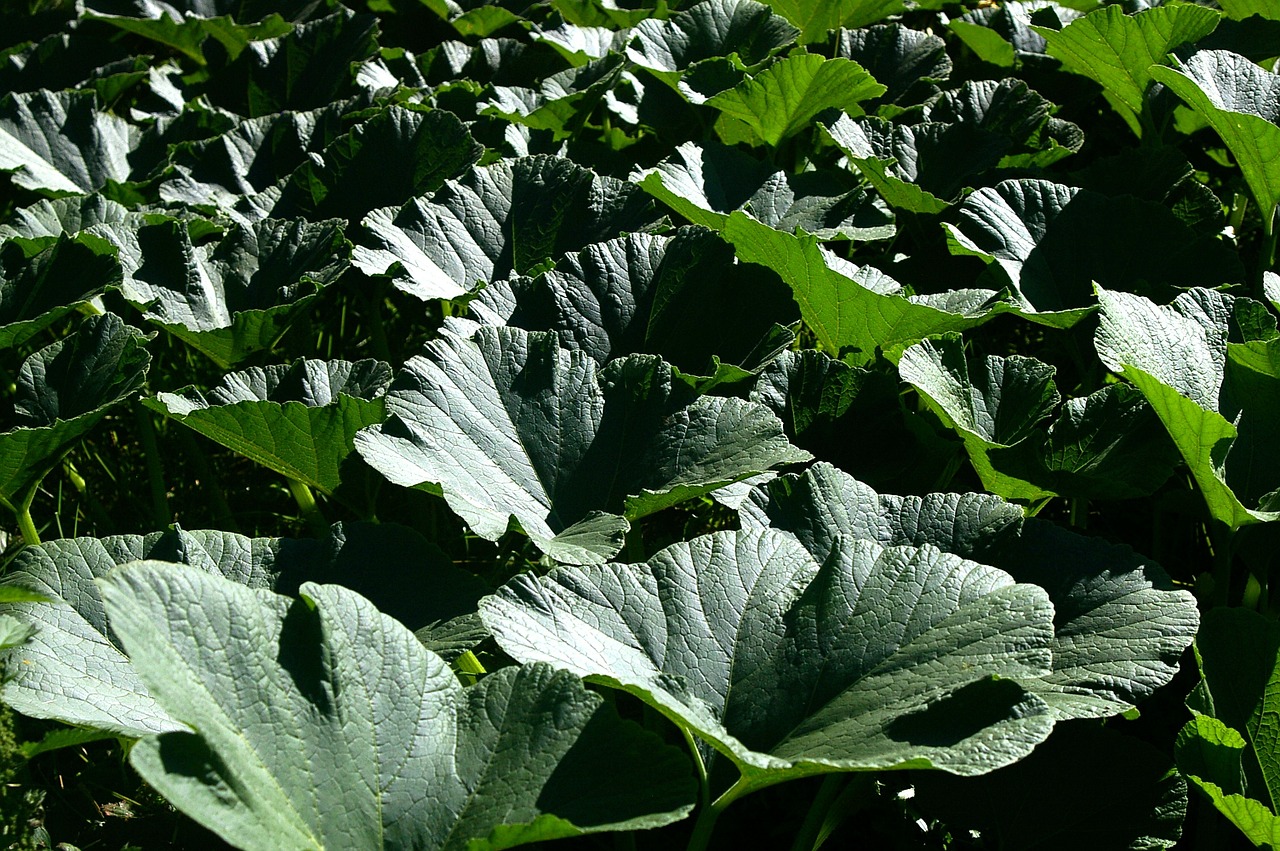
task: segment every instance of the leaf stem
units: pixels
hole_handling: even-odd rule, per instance
[[[328,537],[330,527],[318,506],[311,490],[307,484],[291,477],[286,477],[289,489],[303,517],[307,522],[313,534],[321,538]]]
[[[41,540],[30,512],[30,508],[38,488],[38,483],[33,485],[16,506],[7,500],[3,502],[15,515],[20,533],[25,543],[32,546],[40,545]]]
[[[1215,606],[1224,606],[1229,604],[1233,562],[1232,555],[1233,531],[1225,524],[1218,521],[1210,521],[1209,530],[1209,541],[1213,551],[1214,562],[1213,569],[1213,597]]]
[[[820,846],[822,839],[822,830],[832,806],[839,796],[840,791],[847,779],[844,775],[832,773],[825,777],[807,812],[804,820],[791,846],[792,851],[813,851]]]
[[[698,816],[687,847],[689,851],[695,851],[706,848],[715,820],[719,813],[711,813],[710,787],[707,770],[696,740],[686,726],[680,723],[679,728],[689,749],[699,784],[699,793]],[[710,823],[704,823],[709,819]]]

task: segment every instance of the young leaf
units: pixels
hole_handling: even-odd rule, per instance
[[[905,768],[938,768],[962,775],[981,774],[1021,758],[1047,735],[1051,726],[1045,705],[1018,684],[1048,672],[1053,611],[1041,589],[1016,584],[999,571],[926,547],[882,547],[873,541],[848,539],[837,556],[820,563],[790,535],[758,529],[713,534],[667,547],[645,564],[560,568],[543,577],[523,574],[481,602],[482,617],[506,652],[524,661],[545,661],[633,693],[730,758],[742,774],[733,796],[800,776],[833,771]]]
[[[1280,629],[1257,613],[1242,609],[1216,608],[1207,613],[1196,646],[1202,681],[1196,694],[1195,717],[1178,736],[1176,755],[1180,771],[1257,846],[1280,841],[1280,820],[1274,812],[1274,802],[1280,794],[1280,733],[1275,722],[1280,685],[1277,681],[1277,660],[1280,656]]]
[[[903,0],[765,0],[776,12],[800,28],[799,42],[806,44],[823,41],[831,31],[841,28],[856,30],[881,21],[904,10]]]
[[[1198,51],[1180,70],[1158,67],[1151,68],[1151,77],[1175,92],[1215,130],[1235,158],[1261,212],[1264,224],[1269,228],[1280,200],[1280,172],[1276,167],[1280,157],[1280,78],[1241,56],[1222,50]]]
[[[635,355],[615,361],[600,372],[584,352],[563,349],[554,335],[507,328],[480,328],[470,341],[449,334],[427,345],[426,354],[409,360],[386,396],[387,423],[356,435],[356,448],[368,463],[397,485],[435,490],[481,537],[496,541],[514,518],[539,548],[557,560],[572,563],[596,563],[617,554],[631,519],[779,465],[807,460],[810,455],[790,447],[776,418],[763,407],[736,399],[704,397],[690,401],[688,393],[672,385],[670,367],[653,356]]]
[[[818,55],[803,53],[782,60],[735,87],[709,99],[706,104],[721,111],[722,115],[716,124],[716,130],[722,141],[729,145],[743,143],[775,147],[788,138],[810,127],[818,114],[832,108],[853,114],[862,114],[860,102],[884,94],[886,87],[877,82],[858,63],[842,58],[826,59]]]
[[[904,295],[899,284],[872,267],[860,268],[827,255],[812,236],[786,234],[759,222],[741,212],[733,212],[722,234],[742,261],[761,264],[773,269],[791,286],[802,317],[829,353],[836,354],[847,348],[855,349],[860,361],[870,361],[877,350],[903,347],[931,335],[973,327],[994,315],[1011,309],[1010,305],[995,302],[994,291],[952,291],[941,297]]]
[[[1143,135],[1141,122],[1147,89],[1152,79],[1152,65],[1165,65],[1169,52],[1181,45],[1198,41],[1216,29],[1221,16],[1211,9],[1191,4],[1150,7],[1133,15],[1126,15],[1120,5],[1107,6],[1075,20],[1059,31],[1046,27],[1033,27],[1047,41],[1047,53],[1060,59],[1067,70],[1090,77],[1101,85],[1108,100],[1138,135]]]
[[[383,397],[391,380],[391,367],[372,359],[357,362],[300,360],[290,366],[276,365],[252,368],[225,376],[220,386],[206,394],[192,388],[175,393],[161,393],[143,403],[260,464],[331,496],[341,483],[340,467],[353,450],[356,431],[383,420]]]
[[[1250,310],[1256,303],[1197,288],[1180,296],[1167,306],[1157,305],[1140,296],[1098,289],[1103,314],[1094,340],[1100,357],[1108,368],[1129,380],[1142,392],[1161,419],[1197,481],[1212,516],[1232,528],[1280,518],[1273,492],[1280,487],[1280,458],[1270,429],[1280,413],[1280,374],[1254,373],[1228,366],[1228,344],[1237,313]],[[1235,398],[1229,390],[1229,374],[1253,386]]]
[[[440,849],[497,848],[596,831],[656,826],[680,819],[691,807],[695,788],[681,752],[617,716],[575,679],[541,666],[503,669],[465,692],[443,660],[423,648],[413,634],[356,594],[335,586],[303,584],[301,600],[291,600],[182,566],[143,562],[118,569],[99,581],[111,621],[139,672],[163,707],[199,732],[172,732],[142,739],[130,753],[131,763],[145,779],[181,809],[237,846],[253,849],[398,846]]]
[[[102,419],[110,408],[141,388],[150,362],[142,334],[111,313],[87,317],[72,335],[35,352],[22,365],[17,378],[14,412],[18,425],[0,434],[0,501],[12,509],[28,503],[36,487],[61,458],[63,454]]]

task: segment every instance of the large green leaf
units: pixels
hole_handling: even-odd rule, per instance
[[[494,100],[483,102],[481,114],[494,115],[534,129],[551,131],[554,139],[561,140],[574,135],[598,103],[618,82],[625,62],[620,54],[614,53],[578,68],[569,69],[546,78],[535,88],[512,86],[494,86]]]
[[[855,120],[842,113],[819,124],[824,131],[892,207],[922,213],[939,213],[946,209],[961,191],[981,173],[998,164],[1010,145],[1008,140],[974,123],[901,125],[870,117]]]
[[[701,62],[736,56],[740,63],[750,66],[759,64],[775,51],[793,42],[799,32],[783,18],[772,13],[768,7],[752,0],[704,0],[689,9],[673,15],[667,20],[648,19],[638,23],[633,30],[627,52],[628,59],[674,87],[685,70]]]
[[[1044,180],[1020,179],[976,191],[960,205],[958,223],[947,225],[951,252],[978,256],[989,264],[988,274],[997,286],[1009,286],[1028,318],[1052,325],[1072,325],[1093,308],[1093,284],[1130,291],[1165,292],[1172,286],[1213,286],[1243,281],[1244,273],[1237,254],[1216,235],[1199,234],[1180,221],[1165,205],[1129,197],[1114,198]]]
[[[788,138],[812,126],[814,117],[832,108],[856,115],[862,113],[860,102],[885,94],[886,89],[856,62],[842,58],[827,59],[815,54],[801,53],[779,61],[733,88],[711,97],[706,103],[722,112],[715,131],[726,144],[763,144],[775,147]]]
[[[1017,584],[997,570],[925,547],[882,547],[870,539],[849,539],[839,555],[819,562],[792,537],[770,529],[717,533],[669,546],[644,564],[560,568],[543,577],[521,575],[481,602],[482,616],[504,650],[522,661],[544,661],[635,694],[730,758],[742,775],[730,797],[792,778],[833,771],[934,767],[965,775],[987,772],[1025,756],[1052,728],[1046,705],[1022,689],[1020,681],[1046,674],[1051,663],[1052,607],[1041,589]]]
[[[1280,371],[1258,373],[1243,365],[1229,365],[1228,350],[1233,334],[1239,333],[1240,314],[1262,308],[1257,303],[1198,288],[1179,296],[1169,305],[1157,305],[1141,296],[1098,288],[1103,313],[1094,341],[1103,363],[1140,389],[1165,425],[1196,480],[1213,517],[1232,527],[1280,518],[1274,494],[1280,486],[1280,451],[1273,438],[1273,427],[1280,410]],[[1233,394],[1231,384],[1241,385]]]
[[[120,568],[99,581],[111,622],[157,702],[198,732],[170,732],[142,739],[130,752],[131,763],[148,782],[189,815],[240,847],[257,849],[345,847],[498,848],[595,831],[657,826],[681,818],[692,806],[694,787],[684,756],[649,733],[619,718],[577,680],[543,666],[504,669],[465,692],[451,670],[406,629],[354,593],[335,586],[304,584],[298,601],[251,588],[193,569],[154,561]]]
[[[124,120],[99,110],[93,93],[36,91],[28,94],[14,93],[0,99],[0,172],[10,172],[13,183],[24,188],[39,191],[80,194],[99,190],[110,182],[124,182],[132,174],[127,155],[137,143],[139,132]]]
[[[158,3],[140,3],[142,15],[98,13],[90,6],[82,19],[102,22],[180,52],[200,65],[207,65],[207,60],[202,46],[210,37],[220,43],[230,58],[234,59],[253,41],[275,38],[289,33],[293,28],[279,14],[273,14],[257,22],[238,22],[229,13],[213,17],[190,13],[175,15],[178,10],[164,7]]]
[[[357,246],[352,257],[355,265],[370,275],[390,274],[397,287],[424,300],[459,297],[483,283],[505,278],[513,273],[529,274],[569,252],[641,227],[656,218],[653,202],[639,189],[612,177],[601,177],[569,160],[537,155],[477,168],[459,181],[450,181],[430,198],[413,198],[400,208],[389,207],[375,210],[363,221],[371,247]]]
[[[831,30],[842,28],[856,30],[881,21],[904,10],[903,0],[765,0],[769,6],[801,30],[799,39],[802,44],[824,41]]]
[[[144,403],[253,461],[331,495],[341,483],[341,465],[353,449],[355,432],[383,420],[383,396],[391,380],[391,367],[372,359],[358,362],[303,360],[291,364],[252,368],[225,376],[220,386],[205,394],[193,388],[175,393],[161,393]]]
[[[825,463],[818,463],[801,475],[780,477],[757,488],[740,510],[744,528],[769,525],[794,535],[819,562],[826,564],[853,540],[871,539],[885,546],[929,546],[999,567],[1018,581],[1041,586],[1054,606],[1053,671],[1024,684],[1047,702],[1055,718],[1105,717],[1125,712],[1175,676],[1181,655],[1194,638],[1199,619],[1194,598],[1187,591],[1175,590],[1162,568],[1125,547],[1071,533],[1045,521],[1023,519],[1022,508],[987,494],[930,493],[922,497],[883,495]]]
[[[936,83],[950,77],[952,63],[946,52],[946,43],[936,35],[896,23],[842,30],[836,42],[835,56],[854,60],[867,70],[875,80],[886,86],[886,92],[876,99],[877,103],[912,103],[916,97],[936,92]]]
[[[714,142],[701,145],[689,142],[676,147],[673,157],[632,176],[637,184],[691,222],[717,230],[723,229],[733,211],[741,211],[772,227],[792,234],[798,228],[821,239],[873,240],[890,238],[895,232],[892,216],[882,203],[840,172],[825,170],[789,175],[741,150]]]
[[[28,504],[38,484],[72,446],[105,416],[109,408],[141,388],[150,360],[141,334],[111,313],[87,317],[71,335],[36,352],[24,362],[18,374],[12,427],[0,434],[0,501],[11,508]]]
[[[1187,788],[1164,751],[1119,730],[1078,722],[1056,726],[1053,735],[1031,755],[1014,765],[977,778],[955,778],[939,773],[919,774],[912,779],[916,794],[910,803],[928,816],[943,819],[953,834],[967,829],[981,835],[984,846],[1007,851],[1074,851],[1081,848],[1158,850],[1174,846],[1181,836],[1187,809]],[[1107,781],[1099,783],[1099,766],[1106,766]]]
[[[555,268],[534,279],[520,278],[489,285],[469,304],[471,318],[486,324],[503,324],[535,331],[554,330],[564,346],[584,351],[600,365],[632,353],[654,353],[688,374],[708,374],[721,362],[756,370],[794,335],[777,333],[777,323],[795,319],[795,308],[788,289],[770,271],[736,263],[732,249],[713,233],[699,228],[681,228],[668,237],[637,233],[595,244],[561,259]]]
[[[1107,98],[1136,133],[1141,134],[1146,91],[1152,80],[1152,65],[1166,65],[1170,51],[1181,45],[1198,41],[1213,31],[1222,16],[1213,10],[1192,4],[1177,4],[1145,9],[1133,15],[1126,15],[1120,5],[1110,5],[1075,20],[1059,31],[1046,27],[1034,27],[1047,42],[1047,53],[1060,59],[1069,71],[1089,77],[1101,85]]]
[[[428,344],[425,355],[412,358],[396,378],[386,400],[387,423],[356,435],[356,448],[369,464],[396,484],[439,492],[479,536],[494,541],[506,531],[512,516],[540,549],[562,562],[583,563],[602,561],[619,551],[629,518],[644,516],[669,505],[782,464],[808,460],[810,456],[790,446],[777,419],[766,408],[737,399],[704,397],[692,400],[686,388],[672,385],[671,368],[655,356],[637,355],[618,360],[600,371],[584,351],[561,348],[554,334],[488,327],[477,330],[473,341],[450,335]]]
[[[976,326],[995,314],[1008,311],[1012,306],[995,300],[996,292],[977,290],[956,290],[937,296],[914,296],[903,293],[899,284],[872,267],[859,268],[826,252],[813,236],[786,234],[759,222],[744,213],[734,211],[722,232],[742,261],[771,267],[791,286],[802,316],[824,348],[832,355],[852,347],[862,362],[872,360],[877,349],[901,348],[928,336]]]
[[[437,190],[449,179],[461,175],[479,159],[484,148],[472,138],[464,124],[450,112],[410,106],[393,106],[360,123],[328,145],[318,159],[306,158],[285,184],[280,199],[272,208],[272,216],[304,216],[311,220],[338,217],[355,223],[377,207],[401,203],[408,197]]]
[[[1035,500],[1056,494],[1092,498],[1130,498],[1150,495],[1169,478],[1178,459],[1176,448],[1166,439],[1161,423],[1139,392],[1124,385],[1110,385],[1086,397],[1068,400],[1056,421],[1044,428],[1039,424],[1053,413],[1060,399],[1053,382],[1054,368],[1025,356],[967,358],[958,336],[938,340],[927,340],[906,350],[899,361],[899,371],[943,421],[960,435],[985,489],[1006,498]]]
[[[169,203],[182,203],[201,209],[212,208],[260,218],[277,200],[268,193],[313,155],[321,155],[324,148],[346,129],[341,122],[342,113],[359,105],[345,100],[316,110],[301,112],[286,111],[256,118],[239,119],[225,113],[235,124],[213,137],[173,144],[169,157],[170,169],[159,186],[159,197]],[[266,192],[261,201],[254,197]]]
[[[1256,845],[1273,845],[1280,841],[1280,819],[1276,815],[1276,801],[1280,799],[1280,727],[1277,722],[1280,703],[1280,627],[1259,614],[1243,609],[1215,608],[1206,614],[1196,645],[1202,682],[1190,700],[1196,716],[1178,736],[1176,755],[1180,770],[1210,801]]]
[[[53,602],[5,603],[2,610],[36,630],[30,643],[2,658],[8,663],[3,700],[25,714],[135,737],[185,728],[157,704],[122,650],[108,623],[97,580],[116,566],[145,558],[187,564],[249,586],[293,595],[304,581],[339,583],[369,597],[417,634],[428,647],[451,658],[485,636],[475,614],[477,600],[490,589],[474,575],[454,565],[446,555],[413,531],[390,524],[357,524],[335,525],[328,540],[251,538],[229,532],[173,530],[148,534],[54,540],[22,551],[14,561],[1,588],[27,589],[45,594]]]
[[[234,225],[225,235],[212,241],[195,241],[186,223],[171,220],[139,228],[114,226],[114,238],[120,243],[136,245],[136,260],[126,260],[125,296],[145,313],[146,318],[198,349],[225,368],[262,349],[272,347],[296,312],[312,300],[319,288],[336,280],[348,267],[341,221],[264,220]],[[131,251],[123,248],[122,258]]]
[[[53,241],[10,238],[0,246],[0,348],[7,348],[20,344],[83,304],[102,294],[106,288],[118,285],[121,279],[121,270],[110,245],[100,240],[80,236],[69,238],[64,236]]]
[[[1172,90],[1198,113],[1219,135],[1235,158],[1266,223],[1270,222],[1280,201],[1280,99],[1280,78],[1241,56],[1222,50],[1204,50],[1195,54],[1178,70],[1155,66],[1151,70],[1152,77]]]
[[[339,11],[322,18],[297,25],[287,35],[256,42],[210,82],[206,92],[214,103],[244,116],[254,117],[287,110],[311,110],[355,94],[353,65],[370,57],[378,49],[376,19],[370,15],[358,15],[340,6]]]
[[[1045,167],[1079,150],[1084,142],[1084,133],[1077,125],[1052,116],[1055,106],[1030,88],[1024,81],[1009,79],[970,81],[959,87],[939,94],[925,105],[922,115],[927,122],[970,124],[1008,139],[1012,146],[999,162],[1002,168],[1030,167]]]

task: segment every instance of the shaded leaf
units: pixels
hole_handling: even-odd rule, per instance
[[[962,557],[994,565],[1018,580],[1044,588],[1054,606],[1053,670],[1023,684],[1043,699],[1056,719],[1111,716],[1126,711],[1174,678],[1181,655],[1194,638],[1199,620],[1194,598],[1186,591],[1175,591],[1162,568],[1125,547],[1071,533],[1044,521],[1024,520],[1021,507],[987,494],[930,493],[921,497],[880,495],[866,485],[822,462],[800,475],[780,477],[757,488],[740,512],[744,528],[768,525],[794,535],[814,557],[825,564],[853,540],[871,539],[886,547],[930,545]]]
[[[111,313],[86,318],[73,334],[42,349],[27,358],[18,373],[14,405],[14,426],[0,434],[0,500],[8,507],[27,504],[40,481],[57,465],[64,453],[104,417],[108,409],[142,387],[150,360],[141,334]]]
[[[331,496],[341,483],[340,467],[352,450],[355,432],[383,420],[383,397],[391,380],[391,367],[370,359],[358,362],[301,360],[289,366],[279,365],[252,368],[225,376],[220,386],[205,394],[193,388],[175,393],[161,393],[143,403],[262,465]]]
[[[135,229],[116,226],[114,236],[117,241],[136,245],[136,260],[126,260],[125,296],[150,320],[202,352],[224,368],[255,352],[272,346],[286,328],[293,314],[312,299],[319,288],[336,280],[348,266],[340,221],[313,222],[266,219],[248,224],[235,224],[222,238],[209,242],[196,242],[186,224],[172,220]]]
[[[13,92],[0,100],[0,172],[11,172],[13,183],[24,188],[39,191],[76,194],[93,192],[112,182],[124,182],[130,175],[129,154],[138,141],[138,131],[122,119],[99,110],[95,94],[83,92],[51,92],[42,90],[26,94]]]

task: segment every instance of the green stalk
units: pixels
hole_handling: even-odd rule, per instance
[[[316,537],[326,538],[330,531],[330,527],[318,506],[311,490],[306,483],[290,477],[286,477],[289,489],[303,517],[307,522]]]
[[[150,411],[141,405],[137,405],[134,410],[139,429],[139,437],[142,447],[147,470],[153,520],[160,528],[165,528],[170,524],[172,517],[168,507],[164,474],[163,459],[159,449],[154,420]]]
[[[39,545],[41,541],[30,512],[30,507],[38,487],[37,482],[16,506],[7,499],[0,498],[5,506],[15,515],[20,533],[25,543],[32,546]]]
[[[846,780],[846,776],[832,773],[825,777],[806,814],[805,819],[791,846],[792,851],[815,851],[822,842],[822,828],[826,823],[832,807],[840,794],[841,788]]]
[[[688,845],[688,851],[695,851],[706,848],[718,812],[712,812],[709,781],[707,770],[697,743],[689,729],[683,725],[679,727],[691,754],[699,784],[698,817]]]
[[[1209,538],[1213,553],[1214,561],[1212,577],[1214,581],[1213,594],[1214,604],[1222,607],[1229,604],[1233,562],[1232,554],[1233,530],[1218,521],[1210,521]]]

